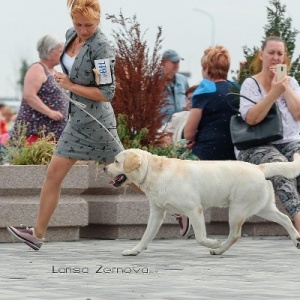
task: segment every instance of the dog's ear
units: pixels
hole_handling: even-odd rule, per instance
[[[141,157],[136,153],[130,152],[128,153],[127,153],[123,164],[123,168],[126,173],[130,172],[136,169],[138,169],[141,164]]]

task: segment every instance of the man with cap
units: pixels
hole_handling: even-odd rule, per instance
[[[162,55],[162,65],[164,76],[166,79],[167,84],[166,87],[168,97],[169,105],[167,105],[161,109],[161,112],[166,114],[163,120],[161,129],[164,131],[166,128],[174,113],[180,112],[186,109],[187,102],[186,101],[186,91],[189,87],[188,82],[186,76],[178,73],[180,60],[183,60],[176,51],[172,50],[166,50]],[[180,226],[180,234],[184,235],[188,232],[189,226],[189,220],[186,216],[182,215],[174,215],[178,221]]]
[[[187,88],[189,87],[188,82],[186,76],[178,73],[179,66],[180,60],[183,60],[176,51],[172,50],[166,50],[162,56],[162,66],[164,75],[168,82],[166,88],[168,97],[169,105],[165,106],[161,111],[162,113],[166,113],[166,115],[162,122],[162,125],[166,124],[171,118],[174,113],[183,111],[186,105],[186,97],[185,93]]]

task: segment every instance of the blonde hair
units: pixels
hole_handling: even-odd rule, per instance
[[[213,79],[227,79],[227,77],[230,65],[230,58],[229,51],[224,47],[220,45],[215,45],[217,46],[207,48],[204,52],[204,53],[201,59],[201,65],[203,69],[207,69],[207,75]]]
[[[254,56],[253,60],[250,65],[250,69],[252,74],[256,74],[262,70],[262,61],[260,58],[260,53],[264,50],[267,45],[268,42],[271,41],[279,42],[283,43],[285,50],[284,60],[283,63],[287,65],[289,69],[291,63],[287,51],[287,47],[285,42],[281,37],[277,36],[268,36],[262,43],[261,50],[257,50]]]
[[[82,15],[86,18],[92,20],[100,20],[101,12],[100,4],[98,0],[67,0],[67,7],[71,9],[70,13],[72,20],[78,14]]]

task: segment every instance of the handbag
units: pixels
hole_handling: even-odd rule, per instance
[[[238,113],[231,117],[230,124],[230,129],[232,142],[235,147],[239,150],[245,150],[250,148],[259,146],[267,144],[283,138],[283,127],[281,118],[281,114],[277,107],[275,103],[273,104],[265,118],[259,123],[255,125],[250,125],[245,122],[240,113],[238,109],[235,108],[227,101],[233,110]],[[256,104],[257,103],[243,95],[236,93],[228,93],[225,97],[230,95],[237,96],[244,98],[251,102]],[[252,76],[251,78],[256,81]]]

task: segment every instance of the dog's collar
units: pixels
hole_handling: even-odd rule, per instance
[[[148,173],[149,169],[149,162],[147,162],[147,167],[144,175],[142,180],[140,180],[142,181],[138,183],[139,185],[139,186],[143,184],[144,183]]]

